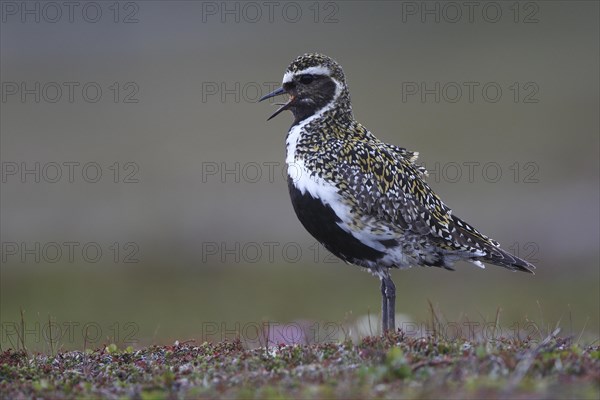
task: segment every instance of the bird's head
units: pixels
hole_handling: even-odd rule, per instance
[[[281,87],[262,97],[259,101],[283,94],[289,94],[288,102],[282,103],[275,113],[270,116],[268,120],[273,118],[285,110],[290,110],[294,115],[296,123],[303,120],[336,103],[341,107],[351,111],[348,91],[343,71],[340,65],[331,58],[321,54],[312,53],[300,56],[291,63],[285,72]]]

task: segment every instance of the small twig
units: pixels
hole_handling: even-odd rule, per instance
[[[446,359],[436,360],[424,360],[416,363],[412,366],[412,370],[413,372],[420,368],[424,367],[425,366],[433,366],[433,367],[441,365],[451,364],[454,362],[450,359],[444,358]]]
[[[343,323],[340,323],[339,326],[340,329],[344,335],[344,343],[345,341],[346,343],[350,336],[350,328],[346,329],[345,328]],[[348,315],[347,314],[345,320],[347,323],[348,319]]]
[[[495,343],[497,336],[497,332],[499,327],[499,323],[501,311],[502,311],[500,307],[498,307],[496,313],[496,315],[494,327],[493,340]]]
[[[53,358],[54,356],[53,344],[52,329],[52,325],[50,316],[48,313],[48,323],[49,335],[49,339],[50,353]]]
[[[482,329],[480,335],[485,342],[489,342],[489,339],[486,334],[487,333],[485,329],[483,328]],[[477,312],[482,320],[483,322],[483,327],[484,327],[487,326],[487,320],[485,316],[483,315],[481,311],[477,310]]]
[[[570,304],[568,304],[569,312],[570,331],[570,336],[573,337],[573,331],[572,314],[572,310]]]
[[[267,324],[267,331],[265,337],[265,358],[269,358],[269,338],[271,330],[271,323]]]
[[[577,340],[577,344],[579,344],[582,336],[586,328],[590,318],[589,319],[589,316],[587,317],[581,332]]]
[[[467,341],[474,341],[475,339],[475,334],[474,330],[469,329]],[[465,314],[465,319],[468,327],[470,327],[471,326],[469,318],[467,314]]]
[[[86,325],[86,327],[84,335],[83,351],[84,353],[85,354],[87,350],[87,345],[88,333],[89,325]]]
[[[89,358],[87,354],[87,345],[88,333],[89,325],[86,325],[85,333],[84,333],[83,354],[83,370],[85,374],[88,374],[90,369],[89,366]]]
[[[439,324],[439,320],[435,312],[432,302],[428,299],[429,309],[430,309],[431,317],[433,327],[433,337],[437,339],[438,335],[437,334],[437,324]]]
[[[27,355],[27,350],[25,344],[25,329],[24,312],[22,308],[20,308],[20,317],[21,331],[19,337],[21,344],[22,349]]]

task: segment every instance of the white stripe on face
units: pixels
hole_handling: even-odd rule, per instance
[[[305,74],[323,75],[330,76],[332,72],[327,68],[323,66],[313,66],[315,67],[310,67],[300,71],[295,72],[287,71],[284,75],[282,82],[284,84],[290,82],[294,76]]]

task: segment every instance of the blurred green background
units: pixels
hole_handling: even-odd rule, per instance
[[[62,348],[92,347],[111,342],[145,344],[225,338],[257,323],[303,321],[323,329],[329,323],[350,325],[367,314],[376,326],[380,304],[379,283],[367,273],[331,258],[305,231],[293,213],[283,172],[285,135],[292,118],[286,114],[266,123],[274,105],[255,101],[278,83],[292,58],[314,50],[332,56],[343,65],[351,91],[355,116],[381,139],[421,153],[420,160],[431,172],[430,185],[458,215],[537,266],[536,276],[514,273],[490,265],[484,270],[462,263],[455,272],[419,268],[394,272],[401,320],[422,324],[430,318],[428,299],[447,321],[493,321],[499,307],[501,326],[529,334],[528,320],[543,327],[560,322],[564,334],[595,341],[600,333],[599,208],[599,2],[540,1],[534,2],[473,2],[472,10],[456,2],[290,2],[266,3],[168,1],[82,2],[71,12],[61,3],[3,2],[0,33],[1,123],[1,298],[2,349],[16,347],[23,310],[26,342],[30,349],[48,350],[48,320]]]

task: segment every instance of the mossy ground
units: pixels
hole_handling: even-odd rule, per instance
[[[502,338],[489,342],[447,341],[434,338],[409,338],[398,332],[382,337],[366,337],[358,345],[351,342],[305,345],[280,345],[247,350],[240,341],[200,344],[187,343],[168,346],[153,346],[137,350],[110,345],[94,351],[70,351],[51,356],[11,350],[4,351],[0,356],[0,398],[73,398],[90,397],[158,399],[163,398],[447,398],[581,398],[598,399],[600,392],[600,346],[582,347],[564,338],[552,337],[539,341]]]

